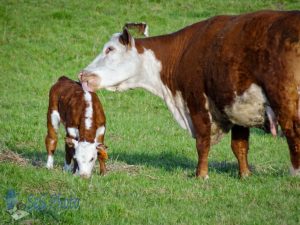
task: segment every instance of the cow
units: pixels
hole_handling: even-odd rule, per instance
[[[106,128],[105,123],[105,115],[100,101],[96,94],[84,91],[80,83],[72,80],[62,75],[58,80],[51,88],[49,94],[49,103],[47,115],[47,133],[45,141],[48,157],[46,166],[49,170],[53,168],[54,159],[53,156],[56,149],[57,141],[57,134],[60,122],[64,124],[66,130],[65,147],[65,160],[64,171],[71,171],[75,174],[76,170],[80,176],[84,178],[90,178],[96,159],[98,158],[100,166],[100,174],[105,174],[106,170],[105,161],[108,157],[106,152],[107,148],[104,144],[104,137]],[[72,170],[71,164],[73,158],[74,160],[74,166]]]
[[[268,120],[272,133],[276,136],[276,125],[278,121],[287,140],[290,153],[292,175],[300,175],[300,69],[300,11],[260,11],[239,15],[223,15],[210,18],[191,25],[173,33],[145,38],[133,38],[126,28],[120,33],[114,34],[104,46],[102,52],[85,68],[78,75],[80,82],[90,91],[105,89],[113,91],[123,91],[135,88],[143,88],[163,99],[177,122],[195,138],[198,157],[198,164],[196,170],[196,177],[208,178],[208,157],[210,146],[219,141],[223,134],[231,131],[231,148],[238,161],[240,177],[248,177],[250,173],[247,156],[249,148],[249,128],[254,127],[262,127]]]

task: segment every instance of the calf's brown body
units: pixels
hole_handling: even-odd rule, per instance
[[[49,94],[49,104],[47,116],[47,135],[45,139],[46,148],[49,156],[53,155],[56,149],[57,141],[57,129],[60,122],[64,124],[66,131],[66,137],[65,152],[66,150],[65,160],[66,164],[70,165],[75,153],[75,150],[71,140],[83,141],[91,143],[96,142],[102,144],[104,143],[105,122],[105,115],[100,101],[95,93],[88,93],[91,97],[91,101],[89,102],[85,99],[85,95],[87,92],[83,90],[80,84],[62,75],[52,87]],[[104,174],[106,170],[105,162],[107,155],[99,152],[104,149],[99,148],[98,158],[100,165],[100,173]],[[90,103],[91,103],[92,114],[90,120],[90,127],[87,127],[86,120],[86,111]],[[101,128],[103,126],[104,131],[97,136],[97,129]],[[75,159],[74,164],[73,173],[77,168],[76,161]]]

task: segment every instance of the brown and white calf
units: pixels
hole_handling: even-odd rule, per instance
[[[81,84],[70,79],[62,75],[58,80],[51,88],[49,95],[49,104],[47,116],[47,125],[48,131],[45,140],[46,147],[48,154],[48,158],[46,167],[50,169],[53,168],[53,156],[56,149],[57,141],[57,134],[60,122],[64,124],[66,130],[65,157],[64,171],[72,171],[71,164],[72,159],[75,159],[74,164],[73,173],[75,173],[77,169],[80,176],[87,178],[91,176],[96,159],[98,158],[100,165],[100,173],[104,174],[106,170],[105,161],[107,159],[106,148],[104,145],[105,123],[105,115],[99,99],[95,93],[91,93],[82,89]]]
[[[105,44],[101,54],[79,74],[79,78],[87,90],[92,91],[103,88],[114,91],[123,91],[129,89],[141,87],[162,98],[179,124],[195,138],[198,155],[197,177],[208,178],[208,154],[211,145],[219,140],[223,133],[231,131],[231,147],[239,163],[240,176],[246,176],[250,174],[247,158],[249,146],[249,127],[261,127],[269,118],[272,132],[276,134],[276,123],[278,122],[287,139],[292,164],[291,171],[293,175],[300,175],[300,109],[299,99],[300,75],[300,11],[285,12],[273,11],[258,12],[234,16],[217,16],[191,25],[171,34],[139,39],[134,39],[126,29],[121,33],[116,34]]]

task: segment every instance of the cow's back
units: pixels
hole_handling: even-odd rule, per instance
[[[262,11],[263,12],[252,13],[239,16],[218,16],[200,23],[205,23],[192,39],[182,58],[181,62],[174,77],[177,84],[177,88],[181,90],[186,100],[192,95],[203,95],[204,92],[219,110],[223,111],[225,107],[233,103],[235,96],[240,95],[254,83],[260,86],[264,92],[266,88],[266,82],[272,82],[274,87],[279,80],[290,80],[295,83],[295,77],[300,80],[300,58],[300,47],[299,43],[300,29],[300,11],[284,12]]]

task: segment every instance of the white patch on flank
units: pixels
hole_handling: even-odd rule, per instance
[[[300,168],[296,169],[292,168],[294,167],[292,165],[290,168],[290,174],[293,176],[300,176]]]
[[[79,175],[89,177],[91,176],[94,165],[97,158],[97,152],[96,145],[95,143],[85,142],[79,142],[75,149],[75,154],[74,158],[76,158],[78,164],[79,170]]]
[[[78,138],[79,136],[79,130],[77,128],[69,127],[67,129],[67,133],[74,138]]]
[[[52,155],[48,155],[47,163],[46,164],[46,168],[51,169],[53,168],[54,160],[54,159]]]
[[[86,91],[85,90],[84,97],[84,98],[86,102],[87,106],[85,112],[85,127],[86,129],[90,129],[92,126],[93,107],[92,106],[92,97],[90,93]]]
[[[264,94],[261,88],[257,84],[252,84],[242,95],[236,96],[234,101],[232,105],[225,107],[225,112],[229,119],[232,123],[247,127],[260,125],[264,123],[265,119],[265,106],[267,102],[266,96]]]
[[[60,122],[60,116],[57,110],[53,110],[51,114],[51,123],[52,125],[56,132],[58,130]]]
[[[97,139],[100,135],[104,135],[105,133],[105,129],[106,129],[104,125],[100,127],[96,130],[96,138],[94,139]]]
[[[65,163],[67,162],[65,160],[63,170],[66,172],[71,172],[72,170],[71,162],[70,164]]]

